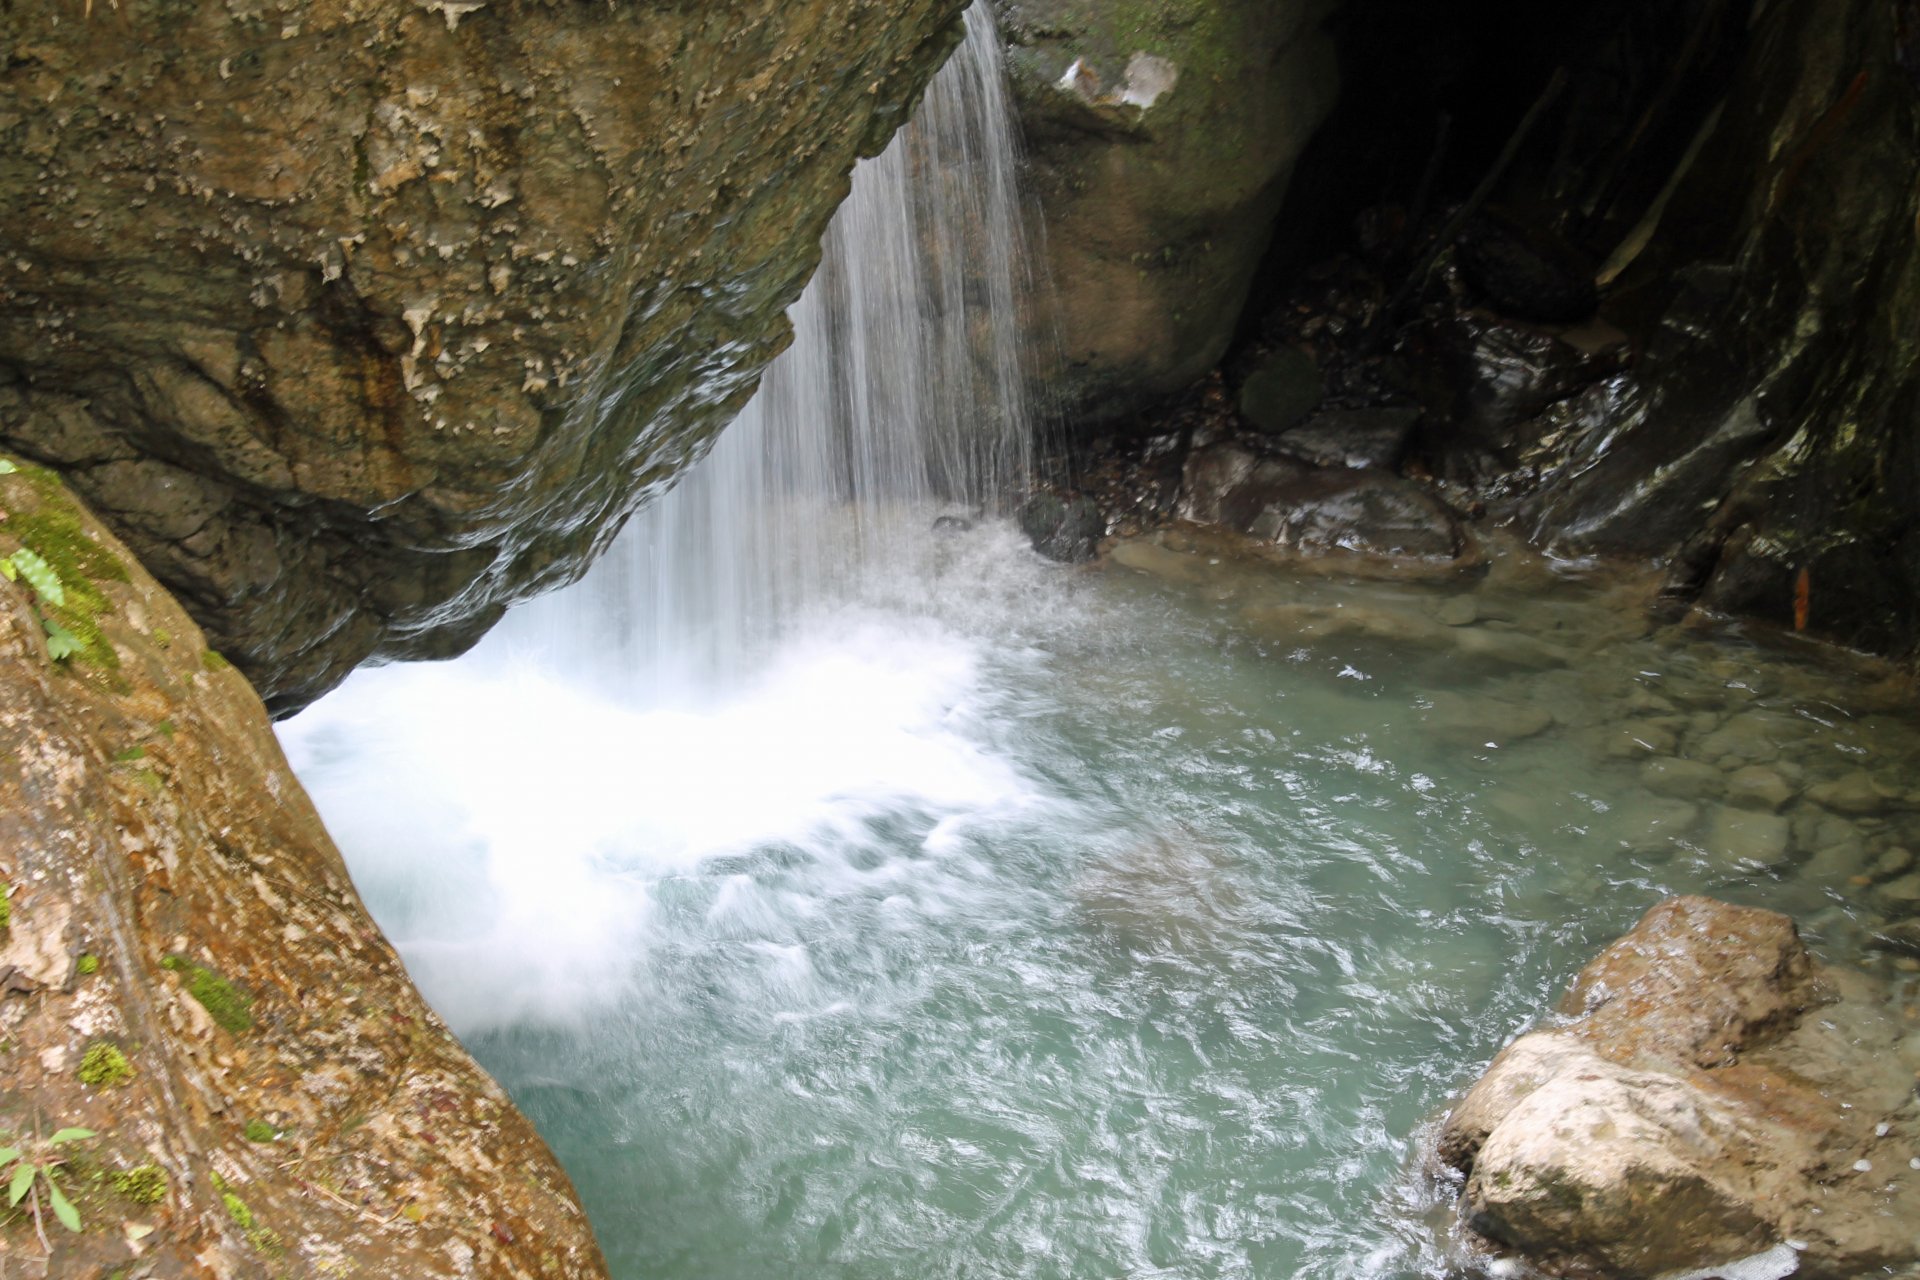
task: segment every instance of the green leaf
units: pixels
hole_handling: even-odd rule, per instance
[[[51,1206],[56,1217],[70,1232],[78,1233],[82,1228],[81,1220],[77,1211],[55,1184],[49,1180],[47,1184],[50,1195]]]
[[[8,1204],[15,1207],[25,1196],[38,1170],[36,1165],[28,1162],[22,1162],[16,1166],[11,1177],[8,1194]]]
[[[49,1140],[50,1144],[60,1144],[95,1137],[95,1131],[80,1127],[66,1127],[53,1134]]]
[[[66,603],[65,590],[57,572],[42,556],[27,548],[22,548],[13,553],[11,559],[19,572],[28,582],[42,601],[54,607],[63,607]]]
[[[77,636],[51,618],[44,618],[43,622],[47,633],[47,646],[49,657],[54,661],[61,661],[72,657],[84,650],[84,645]]]
[[[0,458],[0,475],[16,473],[18,469],[17,465],[8,459]]]
[[[9,1147],[0,1149],[0,1168],[8,1165],[20,1158],[22,1151],[18,1148]]]
[[[4,576],[9,581],[15,581],[18,577],[18,571],[11,555],[0,559],[0,576]]]

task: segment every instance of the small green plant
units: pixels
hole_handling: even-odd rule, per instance
[[[99,957],[91,953],[83,953],[77,958],[77,972],[84,976],[92,975],[98,972],[100,965]]]
[[[278,1138],[279,1132],[273,1125],[263,1120],[256,1118],[248,1121],[244,1128],[244,1136],[248,1141],[256,1143],[270,1143]]]
[[[12,886],[0,880],[0,931],[9,928],[11,923],[11,899]]]
[[[65,608],[68,594],[59,574],[47,560],[29,548],[23,547],[0,559],[0,575],[9,581],[25,580],[32,589],[41,607]],[[37,611],[46,633],[48,654],[56,662],[70,658],[85,648],[80,639],[41,609]]]
[[[256,1224],[252,1211],[239,1196],[230,1190],[221,1191],[222,1201],[232,1221],[243,1230],[252,1230]]]
[[[84,1053],[77,1076],[83,1083],[100,1088],[109,1088],[126,1083],[133,1078],[134,1072],[126,1057],[117,1047],[106,1041],[95,1041]]]
[[[178,955],[169,955],[162,959],[161,967],[185,975],[188,993],[205,1008],[216,1024],[236,1035],[252,1028],[251,1001],[241,990],[212,970],[190,962]]]
[[[214,1170],[211,1177],[212,1185],[219,1195],[230,1218],[244,1233],[250,1244],[258,1251],[270,1257],[279,1257],[284,1251],[284,1244],[276,1232],[257,1221],[252,1211],[218,1172]]]
[[[57,1220],[71,1233],[82,1230],[81,1217],[54,1180],[53,1172],[67,1161],[59,1149],[71,1143],[95,1137],[94,1131],[76,1126],[57,1130],[49,1139],[24,1146],[0,1146],[0,1169],[11,1169],[7,1176],[7,1201],[10,1208],[18,1207],[23,1199],[30,1199],[30,1207],[43,1249],[52,1252],[45,1235],[41,1204],[43,1198]]]
[[[116,1171],[111,1175],[111,1183],[115,1191],[136,1204],[147,1205],[159,1202],[168,1192],[168,1182],[165,1174],[157,1165],[151,1163]]]

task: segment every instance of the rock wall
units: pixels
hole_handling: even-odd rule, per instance
[[[1920,482],[1920,365],[1911,357],[1920,286],[1920,6],[1871,0],[1791,0],[1761,8],[1746,61],[1697,160],[1681,181],[1647,251],[1619,287],[1670,297],[1631,374],[1571,415],[1579,423],[1560,477],[1531,504],[1526,517],[1538,537],[1577,549],[1664,555],[1676,551],[1671,593],[1728,612],[1757,616],[1868,650],[1911,658],[1920,651],[1920,511],[1906,498]]]
[[[788,338],[783,312],[807,279],[855,158],[883,146],[955,39],[960,0],[727,0],[723,3],[435,0],[100,0],[0,6],[0,203],[0,440],[62,471],[281,712],[310,701],[368,655],[443,656],[470,644],[512,599],[577,574],[633,507],[669,483],[752,390],[758,369]]]
[[[1045,372],[1049,391],[1080,422],[1116,418],[1185,387],[1220,358],[1231,338],[1298,155],[1333,103],[1337,81],[1332,44],[1320,27],[1334,0],[1223,0],[993,0],[1010,47],[1010,69],[1030,149],[1035,192],[1043,213],[1054,306],[1047,341],[1059,341],[1059,361]]]
[[[487,1277],[603,1277],[606,1270],[569,1182],[530,1125],[427,1008],[353,890],[347,871],[279,750],[261,701],[183,612],[48,471],[0,473],[0,558],[17,564],[24,546],[46,565],[0,584],[0,1028],[0,1147],[66,1161],[53,1175],[82,1229],[59,1226],[46,1182],[36,1193],[53,1275]],[[29,1203],[0,1215],[0,1273],[37,1275],[42,1249]],[[71,1126],[94,1135],[51,1148],[52,1136]]]

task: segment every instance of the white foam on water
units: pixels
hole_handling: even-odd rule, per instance
[[[978,644],[927,620],[869,615],[807,628],[777,648],[760,678],[701,709],[636,707],[611,701],[562,674],[508,659],[369,669],[280,729],[289,757],[352,859],[356,875],[430,1000],[463,1033],[519,1022],[576,1018],[617,1001],[645,955],[655,888],[663,878],[694,871],[710,859],[779,847],[812,859],[815,891],[832,894],[927,876],[926,869],[855,856],[878,849],[874,823],[906,824],[930,855],[963,855],[968,830],[1014,817],[1045,800],[1034,784],[979,739],[987,697]],[[707,914],[716,932],[763,936],[800,905],[770,900],[749,876],[724,877]],[[778,980],[794,982],[800,958],[781,952]]]

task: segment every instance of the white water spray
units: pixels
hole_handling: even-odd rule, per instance
[[[924,573],[936,501],[958,512],[978,511],[1027,470],[1033,433],[1022,374],[1023,310],[1031,290],[1016,173],[1016,131],[993,24],[983,4],[966,13],[966,39],[931,85],[916,116],[883,154],[855,169],[851,192],[829,227],[819,273],[791,314],[795,341],[768,369],[757,396],[678,486],[636,516],[613,548],[580,585],[516,612],[495,641],[595,667],[600,689],[647,705],[696,698],[747,676],[783,624],[803,609],[871,589],[892,570],[907,578]]]
[[[366,670],[283,729],[290,753],[352,860],[356,876],[432,1001],[462,1031],[572,1017],[617,1000],[643,973],[663,881],[716,859],[777,846],[807,853],[827,894],[852,862],[873,863],[875,824],[948,847],[969,823],[994,821],[1035,801],[1020,773],[985,749],[980,642],[926,620],[944,574],[969,573],[1025,554],[1002,532],[956,545],[933,530],[941,512],[974,514],[1028,469],[1032,431],[1021,368],[1027,276],[1012,116],[990,16],[978,5],[966,15],[966,38],[886,153],[861,165],[825,239],[821,270],[791,313],[796,340],[769,368],[757,397],[674,489],[636,516],[605,558],[577,585],[519,609],[473,653],[454,663]]]

